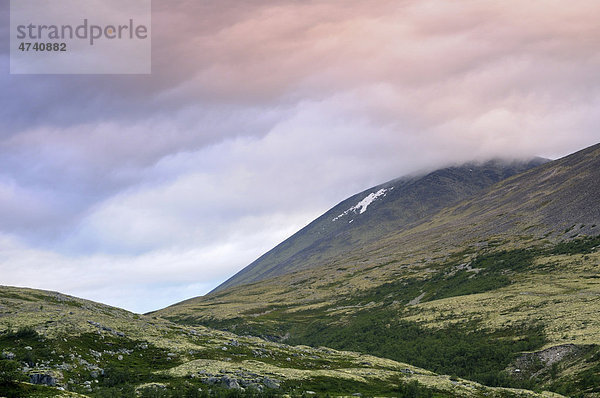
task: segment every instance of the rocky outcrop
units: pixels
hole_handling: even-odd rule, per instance
[[[520,379],[524,379],[536,377],[541,377],[549,372],[553,365],[558,364],[564,361],[575,360],[588,352],[593,347],[589,346],[582,346],[571,344],[565,344],[552,347],[538,352],[524,353],[513,362],[513,364],[506,369],[512,376]]]
[[[30,381],[32,384],[43,385],[52,386],[52,387],[56,386],[57,381],[56,380],[53,376],[46,374],[31,374],[30,377]]]
[[[209,374],[203,371],[195,377],[200,377],[204,383],[217,386],[228,389],[234,389],[241,390],[251,388],[260,392],[262,392],[265,388],[270,389],[280,389],[281,381],[273,378],[265,377],[261,377],[260,375],[253,373],[239,371],[232,373]]]

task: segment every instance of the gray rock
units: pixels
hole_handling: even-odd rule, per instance
[[[95,357],[98,358],[100,358],[102,355],[102,353],[94,350],[92,349],[90,349],[90,354]]]
[[[241,387],[236,379],[231,378],[228,376],[222,376],[221,379],[221,386],[227,389],[241,389]]]
[[[62,363],[62,364],[56,366],[56,369],[61,370],[63,370],[68,371],[72,369],[72,366],[70,364],[66,363]]]
[[[253,389],[259,392],[259,393],[263,392],[264,387],[263,386],[263,385],[255,383],[248,383],[245,387],[251,389]]]
[[[107,326],[100,324],[100,323],[88,320],[87,322],[91,325],[97,327],[99,332],[101,331],[105,331],[111,333],[116,336],[121,337],[125,337],[125,333],[117,331]]]
[[[280,387],[280,381],[276,379],[272,379],[268,377],[264,377],[263,382],[262,384],[266,387],[272,389],[279,389]]]
[[[50,375],[44,374],[33,374],[31,375],[30,376],[30,381],[32,384],[43,385],[52,386],[52,387],[56,386],[56,379]]]
[[[206,382],[209,384],[216,384],[219,380],[219,379],[213,376],[206,378]]]

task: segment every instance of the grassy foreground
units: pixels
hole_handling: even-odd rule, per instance
[[[244,337],[199,326],[182,326],[157,317],[134,314],[123,310],[52,292],[6,287],[0,288],[0,397],[204,397],[305,396],[346,396],[357,394],[364,396],[435,397],[549,397],[555,395],[508,389],[486,387],[457,377],[443,376],[427,370],[392,360],[369,355],[321,347],[291,346],[248,336]]]

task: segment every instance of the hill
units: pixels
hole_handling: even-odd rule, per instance
[[[303,346],[293,347],[248,336],[244,337],[203,327],[189,327],[178,325],[157,317],[134,314],[120,309],[53,292],[0,286],[0,396],[11,397],[225,397],[301,395],[345,395],[356,394],[386,396],[445,397],[558,397],[554,395],[514,390],[488,388],[473,382],[445,376],[391,360],[351,352]]]
[[[189,300],[156,313],[175,322],[192,325],[200,324],[294,344],[327,345],[335,348],[359,351],[410,363],[436,372],[451,373],[489,385],[548,389],[571,396],[600,397],[600,318],[600,284],[597,277],[600,266],[600,205],[598,201],[600,176],[600,144],[517,174],[441,208],[432,205],[422,216],[374,239],[355,235],[353,244],[338,254],[328,255],[319,262],[315,256],[308,257],[309,266],[287,268],[243,285],[225,287],[207,296]],[[364,198],[364,192],[321,218],[319,222],[329,222]]]

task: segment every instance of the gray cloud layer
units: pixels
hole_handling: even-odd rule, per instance
[[[407,0],[370,2],[360,1],[173,1],[153,3],[153,76],[12,76],[8,74],[8,0],[0,0],[0,202],[0,283],[55,289],[142,311],[205,292],[347,195],[402,174],[455,162],[497,156],[560,156],[599,141],[600,110],[600,4],[596,1],[560,2]]]

